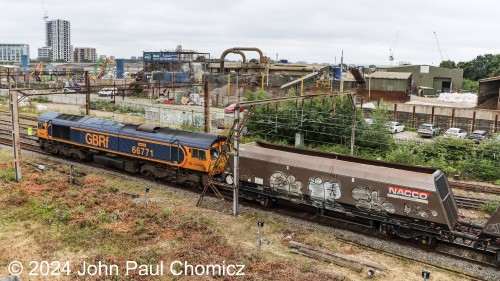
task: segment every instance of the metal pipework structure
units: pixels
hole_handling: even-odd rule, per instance
[[[248,62],[246,60],[246,55],[241,51],[232,51],[234,52],[230,52],[232,53],[241,55],[243,63],[244,63]]]
[[[260,58],[260,62],[263,63],[265,62],[265,58],[263,53],[259,48],[253,47],[235,47],[226,50],[221,54],[220,61],[220,73],[223,74],[224,72],[224,62],[226,55],[230,53],[234,53],[239,54],[239,52],[244,51],[254,51],[259,53]]]

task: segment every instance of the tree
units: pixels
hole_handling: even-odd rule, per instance
[[[464,78],[467,79],[476,81],[480,79],[491,77],[497,72],[495,72],[500,66],[500,55],[484,54],[486,55],[480,55],[471,61],[465,62],[459,62],[458,65],[459,68],[463,69],[464,73]]]
[[[446,61],[442,61],[439,66],[440,67],[452,69],[456,69],[457,67],[456,63],[454,61],[450,60],[444,60]]]
[[[464,79],[463,81],[462,88],[464,91],[471,92],[478,92],[478,81],[468,80],[470,79]]]

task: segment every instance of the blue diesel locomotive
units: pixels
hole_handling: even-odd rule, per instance
[[[172,178],[179,182],[201,183],[201,177],[206,174],[215,163],[221,151],[229,149],[226,137],[213,134],[191,132],[174,129],[143,124],[130,123],[84,116],[50,112],[46,112],[39,117],[37,132],[41,148],[52,153],[64,155],[80,160],[92,158],[98,163],[135,173],[139,172],[161,178]],[[222,173],[225,163],[219,163],[217,167],[213,170],[214,174]]]

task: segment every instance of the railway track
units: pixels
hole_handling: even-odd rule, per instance
[[[478,198],[459,196],[454,195],[458,207],[461,208],[467,209],[480,210],[484,205],[497,203],[498,201],[490,199]]]
[[[32,121],[35,123],[37,122],[38,118],[36,117],[23,114],[19,114],[19,118],[20,120],[22,119]],[[0,116],[8,118],[9,121],[11,119],[11,115],[10,111],[2,110],[0,110]]]
[[[453,181],[449,181],[451,187],[454,188],[469,191],[481,192],[491,194],[496,194],[500,195],[500,187],[491,185],[484,185],[473,183],[461,182],[457,181]]]
[[[437,264],[433,262],[425,261],[400,254],[395,252],[389,251],[375,247],[355,242],[344,238],[336,237],[335,239],[347,244],[381,254],[406,262],[419,263],[428,267],[431,268],[448,271],[453,273],[461,277],[464,277],[468,279],[476,280],[480,277],[470,274],[445,266]],[[492,265],[488,263],[479,262],[476,260],[471,259],[467,259],[459,255],[455,255],[438,251],[434,251],[440,254],[450,257],[475,263],[476,264],[480,264],[483,266],[491,267]]]

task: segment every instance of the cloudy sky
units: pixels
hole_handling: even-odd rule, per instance
[[[389,65],[390,48],[394,50],[394,64],[404,61],[419,64],[438,65],[441,59],[434,32],[436,32],[444,58],[456,61],[467,61],[486,53],[500,53],[500,1],[428,0],[367,0],[345,1],[311,0],[306,1],[238,0],[234,1],[214,0],[209,1],[197,0],[174,1],[166,0],[112,0],[43,0],[50,19],[62,19],[71,21],[71,40],[74,47],[96,47],[98,53],[118,57],[141,56],[143,51],[174,49],[179,43],[185,49],[209,52],[212,58],[217,57],[228,47],[258,47],[269,57],[292,61],[339,63],[342,49],[345,63],[358,65],[363,64]],[[36,58],[38,48],[45,45],[42,0],[0,0],[0,43],[26,43],[30,45],[31,58]],[[256,53],[248,52],[247,58],[257,57]],[[240,59],[235,54],[228,59]]]

